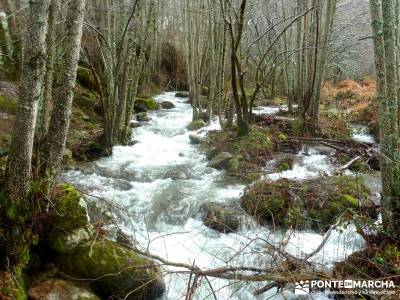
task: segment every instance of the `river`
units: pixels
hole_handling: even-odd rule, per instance
[[[189,139],[190,132],[185,127],[190,123],[192,115],[191,106],[187,104],[186,99],[176,98],[173,93],[165,93],[156,97],[156,101],[172,101],[176,107],[171,110],[161,110],[150,113],[152,120],[139,128],[135,128],[133,134],[136,144],[132,146],[118,146],[114,148],[112,156],[98,160],[84,170],[71,170],[64,174],[64,180],[90,193],[104,198],[117,207],[114,211],[119,218],[119,224],[138,244],[154,253],[174,262],[194,263],[203,268],[212,268],[229,265],[234,266],[244,266],[267,267],[274,263],[266,243],[277,244],[288,238],[286,250],[299,257],[314,250],[323,239],[322,235],[310,231],[287,232],[257,225],[251,218],[246,218],[245,224],[238,233],[222,234],[211,230],[202,223],[199,208],[201,204],[207,201],[238,204],[238,200],[245,187],[244,183],[226,180],[222,172],[207,167],[207,160],[204,152],[200,146],[191,145]],[[351,253],[363,247],[362,240],[351,226],[341,232],[334,231],[326,245],[312,260],[326,267],[331,267],[335,261],[342,260]],[[272,180],[284,177],[300,179],[319,176],[323,172],[329,173],[332,168],[326,156],[314,150],[305,149],[297,155],[295,169],[283,173],[264,175]],[[282,299],[274,289],[256,298],[252,293],[261,286],[257,283],[230,282],[223,280],[209,278],[218,299]],[[187,287],[188,275],[173,273],[179,269],[166,267],[167,292],[164,298],[170,300],[184,299]],[[203,281],[195,299],[214,299],[207,283]],[[201,134],[205,135],[207,130],[219,129],[218,121],[213,121]],[[297,299],[290,288],[283,292],[288,299]],[[174,180],[170,174],[185,174]],[[265,113],[273,113],[278,110],[265,108]],[[328,299],[322,295],[313,299]]]

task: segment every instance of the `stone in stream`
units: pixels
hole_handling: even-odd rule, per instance
[[[186,180],[191,178],[192,177],[192,173],[191,175],[190,172],[180,167],[178,168],[166,171],[163,175],[163,179],[167,179],[170,178],[174,180]]]
[[[78,286],[71,282],[59,279],[49,279],[41,282],[35,285],[28,290],[29,299],[34,300],[99,300],[101,299],[86,287]]]
[[[239,210],[231,208],[224,204],[211,202],[208,202],[201,205],[200,210],[202,217],[203,223],[208,227],[222,233],[228,233],[237,232],[244,220],[243,216]]]
[[[162,103],[160,104],[163,109],[171,109],[175,108],[175,107],[174,103],[173,103],[169,101],[162,101],[164,102],[160,102]]]
[[[203,120],[199,119],[199,120],[192,121],[187,127],[188,130],[193,131],[198,130],[206,126],[206,124]]]
[[[130,124],[130,128],[137,128],[142,126],[142,124],[136,121],[132,121]]]
[[[151,119],[146,112],[141,112],[136,115],[136,120],[140,122],[147,122],[151,121]]]
[[[235,171],[239,168],[238,164],[239,164],[238,160],[235,156],[228,152],[222,152],[218,154],[208,163],[208,165],[206,166],[213,168],[221,170],[222,169],[231,171]]]
[[[150,110],[156,110],[159,108],[157,102],[153,99],[152,98],[142,99],[139,98],[135,100],[134,109],[136,113],[145,112],[149,111]]]
[[[175,95],[175,97],[180,98],[189,98],[189,93],[187,92],[177,92]]]
[[[191,134],[189,135],[190,143],[194,145],[201,144],[202,142],[202,137],[195,134]]]

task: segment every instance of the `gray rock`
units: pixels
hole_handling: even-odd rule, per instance
[[[231,208],[225,205],[218,203],[208,202],[203,204],[200,208],[200,212],[202,213],[202,219],[204,224],[208,227],[222,233],[226,233],[237,232],[244,220],[243,216],[239,210]]]
[[[65,254],[71,252],[82,243],[89,240],[91,236],[91,231],[88,227],[86,228],[80,228],[76,229],[69,233],[64,232],[56,230],[50,233],[49,244],[52,250],[60,254]]]
[[[191,134],[189,135],[190,143],[194,145],[201,144],[202,142],[202,138],[199,136],[195,134]]]
[[[186,180],[190,178],[191,178],[191,174],[188,171],[181,168],[176,168],[178,169],[169,170],[164,173],[163,178],[163,179],[167,179],[170,178],[174,180]]]
[[[231,162],[234,158],[234,157],[231,153],[227,152],[222,152],[217,155],[209,162],[207,166],[212,168],[219,169],[225,169],[225,170],[230,168]]]

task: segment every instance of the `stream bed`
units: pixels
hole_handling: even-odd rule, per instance
[[[191,145],[189,138],[190,133],[186,128],[192,117],[191,107],[185,99],[175,97],[172,91],[156,97],[156,102],[171,101],[177,106],[171,110],[161,110],[150,113],[151,121],[134,130],[134,138],[137,143],[132,146],[116,146],[111,157],[101,159],[93,163],[85,170],[72,170],[65,173],[62,179],[90,193],[106,199],[115,205],[121,228],[134,239],[137,244],[153,253],[171,261],[193,264],[205,269],[226,266],[243,266],[266,267],[274,265],[274,259],[270,254],[268,243],[277,245],[285,241],[287,251],[294,255],[301,257],[317,248],[323,239],[323,235],[308,231],[288,232],[258,225],[249,217],[238,233],[222,234],[208,228],[202,223],[199,208],[202,203],[209,201],[238,205],[238,200],[245,187],[242,182],[227,181],[222,172],[207,167],[207,160],[204,152],[199,146]],[[346,256],[363,247],[363,241],[355,232],[353,227],[349,227],[341,232],[334,231],[326,245],[312,260],[325,267],[330,267],[337,261],[343,260]],[[326,155],[306,146],[298,155],[293,170],[274,174],[264,174],[265,179],[276,180],[283,177],[295,179],[302,179],[320,176],[322,173],[330,174],[332,168]],[[282,299],[273,288],[267,293],[257,297],[253,295],[254,290],[262,286],[257,283],[229,282],[224,280],[209,278],[218,299]],[[167,292],[164,298],[170,300],[185,299],[188,275],[174,273],[183,269],[165,268],[166,274]],[[197,292],[196,299],[215,299],[207,283],[204,280],[202,285]],[[288,289],[283,292],[288,299],[297,299],[292,290]],[[205,130],[220,129],[216,119]],[[263,113],[273,113],[278,110],[265,108]],[[317,296],[312,299],[328,299],[326,295]]]

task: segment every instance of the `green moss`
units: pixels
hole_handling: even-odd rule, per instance
[[[136,113],[137,112],[141,112],[151,110],[158,110],[159,107],[158,106],[157,102],[152,98],[148,98],[144,99],[140,98],[137,98],[135,101],[135,105],[134,105]]]
[[[262,223],[273,223],[285,227],[297,227],[320,230],[324,230],[336,222],[336,219],[345,212],[352,214],[356,211],[361,212],[366,209],[369,209],[366,199],[368,199],[369,192],[361,182],[357,184],[355,178],[343,176],[344,177],[324,177],[317,179],[312,179],[299,182],[287,180],[279,180],[275,182],[261,181],[257,182],[247,190],[241,199],[241,204],[244,209]]]
[[[97,89],[97,85],[90,69],[79,66],[77,72],[77,81],[83,86],[87,88],[92,90],[96,90]]]
[[[264,129],[257,127],[253,127],[249,134],[248,135],[241,138],[239,147],[245,148],[242,150],[251,151],[268,150],[272,149],[272,143],[270,139],[269,135]]]
[[[15,99],[10,99],[7,97],[3,95],[0,95],[0,111],[12,114],[16,114],[17,110],[17,103]]]
[[[76,190],[73,186],[66,184],[57,186],[57,193],[55,197],[55,211],[54,216],[52,221],[52,225],[56,228],[61,231],[68,231],[88,225],[88,220],[87,209],[86,204],[80,192]]]
[[[90,278],[98,278],[91,285],[98,293],[106,298],[112,296],[123,297],[133,290],[138,289],[136,296],[148,290],[161,288],[156,285],[160,283],[159,279],[160,275],[157,267],[149,260],[141,257],[133,251],[108,240],[96,240],[79,246],[74,252],[62,258],[61,263],[65,271],[74,276],[85,279]],[[137,299],[131,297],[128,299]]]
[[[192,131],[200,129],[206,126],[206,124],[203,120],[199,119],[199,120],[192,121],[187,127],[187,129]]]

